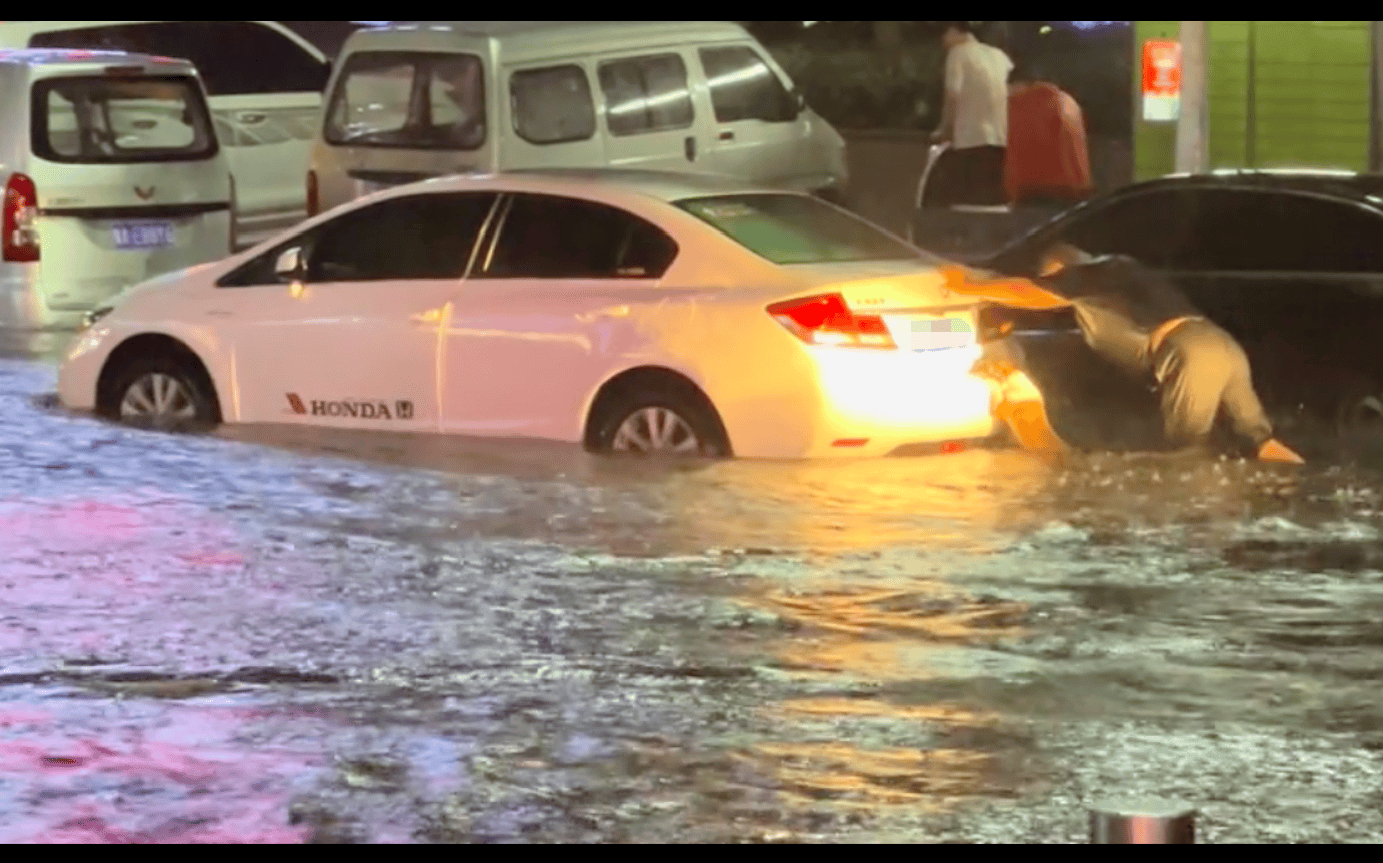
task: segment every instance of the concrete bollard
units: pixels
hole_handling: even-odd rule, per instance
[[[1092,844],[1195,844],[1195,808],[1180,801],[1143,799],[1102,801],[1090,809],[1090,835]]]

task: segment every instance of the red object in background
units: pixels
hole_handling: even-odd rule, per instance
[[[1090,196],[1093,192],[1087,141],[1082,111],[1073,97],[1051,84],[1040,81],[1009,97],[1009,130],[1005,169],[1005,188],[1011,203],[1021,203],[1037,198],[1050,198],[1074,203]]]

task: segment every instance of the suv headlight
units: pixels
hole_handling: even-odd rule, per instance
[[[90,328],[107,315],[113,310],[113,306],[104,306],[85,312],[82,317],[81,330],[84,331]]]

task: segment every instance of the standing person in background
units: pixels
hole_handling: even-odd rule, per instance
[[[1074,98],[1056,86],[1041,79],[1034,70],[1019,63],[1009,75],[1009,134],[1005,157],[1005,185],[1008,201],[1013,204],[1033,204],[1066,207],[1090,197],[1093,191],[1086,132],[1082,110]]]
[[[945,91],[941,124],[932,137],[936,143],[950,143],[951,149],[938,164],[937,186],[932,203],[939,206],[959,204],[1000,205],[1005,204],[1004,179],[1005,151],[1009,127],[1007,77],[1014,65],[1001,49],[977,41],[968,22],[947,22],[942,38],[947,51],[944,78]]]

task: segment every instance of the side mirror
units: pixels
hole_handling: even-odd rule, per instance
[[[306,274],[306,268],[301,247],[292,247],[281,253],[276,261],[275,274],[282,280],[288,282],[302,281]]]

